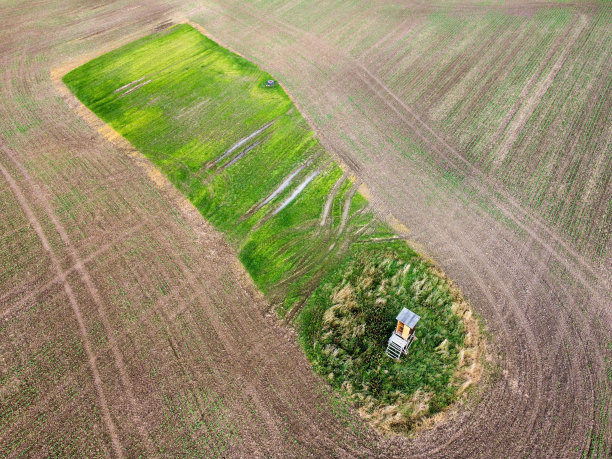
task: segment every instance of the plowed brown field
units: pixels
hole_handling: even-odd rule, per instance
[[[500,2],[487,7],[470,2],[339,2],[249,2],[206,0],[200,3],[119,1],[96,4],[68,1],[0,3],[0,373],[0,457],[67,455],[331,456],[384,455],[517,457],[609,456],[612,442],[612,293],[610,235],[610,43],[601,35],[597,73],[571,94],[584,95],[583,118],[571,119],[571,103],[549,130],[537,107],[557,104],[546,96],[565,94],[554,86],[590,44],[584,41],[611,27],[611,8],[604,3]],[[212,38],[244,55],[278,78],[312,124],[323,144],[368,186],[378,213],[410,228],[410,237],[432,255],[464,292],[490,328],[496,371],[479,399],[442,424],[412,440],[382,437],[369,429],[312,372],[291,331],[278,325],[226,242],[161,177],[152,180],[144,166],[80,117],[51,79],[51,70],[75,65],[168,24],[188,19],[203,25]],[[488,92],[512,65],[533,24],[505,23],[499,39],[486,34],[437,57],[426,53],[398,56],[412,41],[411,31],[434,13],[470,17],[489,11],[518,18],[538,17],[538,11],[566,9],[557,33],[542,37],[543,50],[495,119],[482,101],[497,100]],[[517,167],[535,157],[550,143],[556,146],[541,169],[548,179],[544,186]],[[530,189],[546,202],[572,197],[546,211],[534,206]],[[481,86],[461,88],[459,82],[485,78],[489,71],[497,75]],[[448,106],[459,97],[471,103],[449,115]],[[487,55],[487,48],[514,44],[507,54]],[[472,121],[483,135],[468,134]],[[584,163],[572,162],[581,151]]]

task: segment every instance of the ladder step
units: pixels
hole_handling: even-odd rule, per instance
[[[387,348],[386,353],[389,357],[393,358],[397,358],[401,355],[402,351],[401,347],[389,345]]]
[[[390,358],[397,359],[402,355],[406,346],[399,343],[395,340],[393,336],[388,340],[388,345],[386,349],[386,353]]]

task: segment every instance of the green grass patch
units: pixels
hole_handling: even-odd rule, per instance
[[[354,191],[352,180],[344,180],[342,171],[322,147],[308,125],[280,86],[266,87],[265,81],[273,78],[244,59],[224,49],[186,24],[139,40],[97,58],[67,74],[62,80],[83,103],[145,154],[217,229],[224,232],[258,287],[272,300],[280,317],[299,318],[301,340],[317,371],[334,375],[331,383],[377,407],[416,397],[428,407],[418,415],[439,411],[454,399],[455,389],[451,381],[463,335],[461,324],[451,311],[452,296],[445,289],[444,284],[404,242],[381,244],[374,239],[393,237],[393,232],[369,212],[367,199]],[[394,326],[394,316],[405,305],[422,315],[422,330],[409,358],[397,364],[386,357],[383,348]],[[345,329],[330,328],[325,316],[338,309],[332,299],[349,283],[359,308],[349,310]],[[415,292],[415,285],[422,280],[436,290],[425,297]],[[406,419],[415,420],[415,410],[402,401]],[[445,340],[450,343],[447,354],[437,353],[434,348]],[[364,278],[374,268],[372,284],[359,284]],[[358,334],[347,341],[343,338],[346,334]],[[406,263],[413,267],[404,272]]]
[[[430,266],[404,243],[393,242],[379,245],[355,245],[342,266],[332,272],[312,295],[299,319],[300,340],[315,369],[326,377],[331,384],[355,400],[365,411],[386,428],[395,431],[408,431],[425,416],[438,412],[455,400],[459,381],[453,376],[457,369],[460,351],[464,346],[464,327],[451,308],[457,297],[444,280],[432,274]],[[417,328],[417,340],[410,349],[408,357],[398,361],[390,359],[384,353],[390,333],[396,324],[396,316],[404,306],[422,316]]]

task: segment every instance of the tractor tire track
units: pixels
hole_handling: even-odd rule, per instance
[[[41,295],[47,290],[51,288],[56,284],[62,282],[71,274],[77,271],[77,264],[74,264],[68,268],[63,270],[61,274],[48,281],[43,285],[21,297],[9,308],[0,312],[0,320],[6,320],[12,316],[19,313],[21,309],[27,303],[34,298]],[[106,252],[118,243],[128,238],[136,232],[141,230],[145,224],[140,223],[129,230],[101,246],[89,255],[82,259],[82,265],[86,265]],[[15,291],[10,291],[0,297],[0,304],[8,303],[19,294]]]
[[[343,174],[336,182],[332,188],[328,196],[322,211],[320,221],[320,227],[323,228],[326,224],[335,198],[339,190],[345,181],[348,177],[347,173],[343,173]],[[330,228],[333,223],[334,222],[330,222]]]
[[[349,218],[352,201],[354,196],[357,192],[360,185],[361,185],[361,181],[355,181],[352,185],[351,189],[347,193],[343,207],[342,215],[340,223],[337,234],[339,238],[342,235],[346,227]]]
[[[136,423],[142,440],[148,452],[152,453],[154,449],[140,414],[139,404],[134,394],[130,378],[112,327],[106,315],[104,303],[87,270],[83,261],[74,248],[66,230],[56,217],[51,205],[44,197],[46,192],[39,187],[12,152],[1,143],[0,148],[19,171],[27,184],[35,193],[37,200],[45,211],[54,227],[60,235],[62,241],[65,245],[72,262],[81,279],[84,283],[91,298],[94,302],[108,338],[123,387],[126,392],[133,414],[136,418]],[[69,295],[75,300],[71,290]],[[62,272],[58,272],[59,276],[63,276]],[[82,317],[78,320],[83,321]]]
[[[571,23],[563,37],[557,43],[543,64],[541,71],[535,74],[529,82],[519,97],[515,105],[510,111],[497,132],[492,139],[491,144],[496,151],[493,161],[493,169],[498,168],[503,162],[529,119],[548,90],[578,40],[588,24],[588,19],[585,15],[581,15]],[[567,41],[560,55],[549,72],[541,82],[542,75],[563,41]],[[500,144],[496,145],[505,132],[509,132]],[[580,23],[574,27],[576,22]]]
[[[319,54],[333,61],[344,62],[348,72],[358,78],[379,98],[379,102],[389,108],[406,123],[422,142],[449,164],[455,163],[467,171],[476,182],[478,187],[499,209],[523,231],[528,232],[530,237],[535,238],[561,263],[575,275],[592,294],[603,300],[603,291],[594,287],[586,278],[584,274],[568,263],[566,259],[549,241],[562,248],[589,276],[603,280],[601,271],[593,269],[591,262],[573,248],[562,238],[550,229],[535,216],[526,211],[514,197],[507,193],[497,180],[484,174],[429,125],[424,119],[397,96],[376,76],[369,71],[365,66],[327,44],[312,34],[277,19],[272,16],[260,17],[260,13],[245,5],[228,3],[231,8],[264,21],[271,30],[277,29],[283,33],[291,35],[296,40],[301,40],[307,45],[307,49],[316,49]],[[339,152],[338,148],[331,146],[330,151]],[[357,166],[354,172],[358,174],[362,166]],[[353,159],[347,159],[347,164],[355,163]],[[222,10],[215,10],[223,14]],[[490,189],[496,190],[493,194]],[[498,196],[503,197],[502,202]]]
[[[492,329],[494,361],[505,372],[487,385],[477,405],[462,409],[448,421],[406,443],[396,439],[385,442],[385,454],[410,454],[426,457],[520,456],[529,453],[543,457],[578,454],[592,450],[589,429],[601,435],[611,431],[598,417],[599,405],[607,392],[598,388],[606,381],[606,337],[611,335],[609,301],[610,279],[603,264],[595,263],[569,244],[565,238],[527,210],[494,179],[470,164],[454,146],[432,128],[425,116],[391,91],[369,68],[370,64],[379,67],[375,48],[361,63],[353,61],[345,50],[330,44],[311,31],[288,23],[288,17],[281,19],[239,2],[209,2],[207,28],[213,37],[277,74],[287,76],[282,82],[314,127],[324,146],[345,160],[372,191],[370,203],[379,216],[392,216],[411,229],[411,240],[427,248],[462,289]],[[455,195],[454,191],[435,182],[428,165],[416,166],[392,153],[396,146],[385,139],[395,130],[415,137],[443,166],[465,177],[521,232],[515,232]],[[369,110],[361,111],[335,107],[356,94],[361,95]],[[288,51],[266,38],[277,35],[292,37],[293,43]],[[356,148],[346,149],[346,137],[368,152],[369,158],[362,158]],[[574,5],[578,14],[591,14],[593,5]],[[333,123],[314,122],[328,114],[333,114]],[[243,45],[246,32],[256,45]],[[266,24],[260,32],[253,31],[253,23]],[[543,4],[526,7],[542,9],[553,5]],[[314,83],[323,80],[329,82],[325,88]],[[462,10],[453,4],[448,12]],[[472,5],[467,10],[480,10]]]
[[[66,278],[59,262],[52,251],[51,246],[45,234],[39,221],[31,209],[26,198],[17,183],[4,167],[0,163],[0,172],[8,184],[40,240],[52,263],[55,270],[63,285],[64,290],[68,298],[74,313],[86,353],[94,384],[99,401],[103,419],[111,438],[112,446],[117,457],[123,457],[122,447],[118,436],[116,427],[112,419],[102,385],[102,381],[100,375],[96,362],[96,357],[89,342],[88,335],[84,320],[78,303],[71,287]],[[0,147],[5,154],[9,157],[9,151],[0,143]]]

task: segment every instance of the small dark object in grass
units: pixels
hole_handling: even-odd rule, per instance
[[[268,80],[267,79],[266,86],[267,87],[275,87],[276,85],[276,81],[272,79]]]

